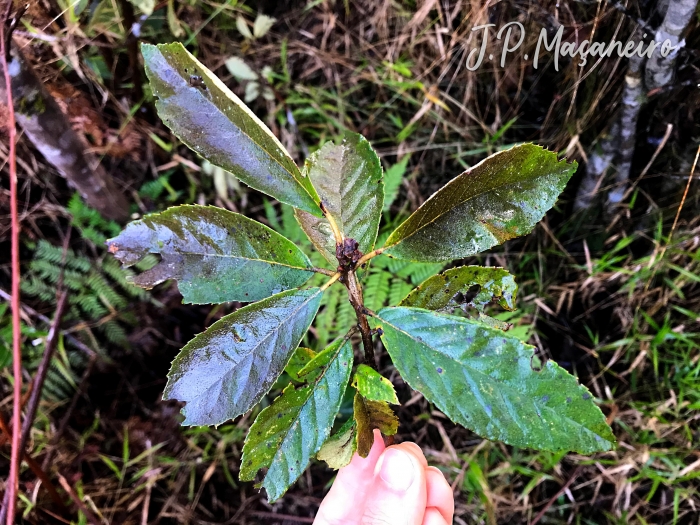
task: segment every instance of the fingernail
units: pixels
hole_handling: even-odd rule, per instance
[[[397,449],[389,448],[383,454],[379,461],[378,468],[381,479],[390,487],[394,490],[399,491],[405,491],[412,485],[414,478],[414,466],[407,453]]]

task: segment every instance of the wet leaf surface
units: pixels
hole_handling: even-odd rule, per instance
[[[400,404],[397,397],[393,384],[372,368],[364,364],[360,364],[357,369],[353,377],[352,386],[366,399],[373,401],[382,401],[397,405]]]
[[[382,340],[401,376],[451,419],[485,437],[516,446],[555,451],[575,451],[586,454],[612,449],[615,439],[601,411],[595,404],[589,391],[572,376],[552,361],[539,368],[533,347],[474,321],[415,308],[396,307],[381,309],[375,322],[383,328]]]
[[[217,425],[244,413],[253,407],[271,387],[284,369],[316,315],[321,301],[322,292],[318,287],[305,290],[290,290],[242,308],[222,318],[189,342],[175,359],[172,364],[163,398],[187,402],[182,411],[185,417],[184,425]]]
[[[130,223],[120,235],[108,242],[110,252],[127,267],[133,265],[149,253],[159,254],[162,258],[159,264],[135,277],[133,283],[148,289],[168,279],[176,279],[185,303],[219,303],[229,301],[253,302],[290,288],[301,286],[312,276],[310,261],[294,243],[258,222],[222,208],[186,205],[171,208],[161,213],[148,215],[141,220]]]
[[[357,452],[361,457],[366,458],[370,451],[374,441],[373,429],[378,428],[385,435],[393,435],[397,433],[399,423],[398,418],[387,402],[366,400],[359,392],[355,394],[353,407],[354,419],[356,423],[357,441]]]
[[[349,340],[341,339],[332,344],[320,354],[327,356],[323,362],[317,361],[318,374],[308,385],[297,388],[290,384],[274,402],[260,413],[251,427],[244,445],[240,474],[240,480],[252,480],[260,468],[269,468],[260,484],[267,490],[269,501],[275,501],[285,493],[289,486],[297,480],[307,467],[312,457],[319,451],[329,435],[349,380],[353,357],[352,345]]]
[[[317,354],[311,349],[299,346],[292,356],[284,371],[295,381],[300,382],[306,382],[307,378],[303,378],[299,377],[299,371],[303,369]]]
[[[341,144],[327,143],[308,158],[304,170],[316,189],[328,213],[333,216],[340,230],[345,236],[356,240],[362,253],[366,253],[374,248],[383,206],[384,192],[382,168],[378,157],[367,140],[359,134],[347,133]],[[331,264],[336,264],[335,248],[336,242],[327,219],[312,216],[302,211],[297,211],[296,216],[302,228],[317,248]]]
[[[330,468],[337,470],[349,464],[357,448],[357,437],[356,426],[354,418],[350,418],[343,426],[324,443],[317,455],[317,459],[326,462]]]
[[[517,286],[513,277],[506,269],[494,267],[462,266],[445,271],[430,278],[415,288],[398,306],[416,307],[439,311],[469,305],[483,311],[484,306],[495,298],[500,306],[508,310],[514,310]]]
[[[533,144],[524,144],[495,154],[455,178],[432,196],[389,236],[385,244],[386,254],[402,259],[425,262],[447,261],[472,256],[507,240],[529,233],[553,205],[576,169],[576,163],[569,164],[558,160],[556,154]]]
[[[182,142],[211,163],[232,173],[246,184],[278,200],[319,216],[318,197],[308,178],[303,176],[285,148],[260,119],[210,71],[179,43],[157,45],[141,44],[146,73],[153,93],[157,98],[156,108],[162,120]]]

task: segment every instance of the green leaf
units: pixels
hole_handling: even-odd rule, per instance
[[[163,397],[188,403],[182,410],[185,417],[184,425],[217,425],[244,413],[254,406],[268,391],[284,369],[315,316],[320,305],[322,292],[318,287],[305,290],[290,290],[242,308],[222,318],[189,342],[172,363]]]
[[[316,189],[327,211],[332,216],[345,237],[355,239],[359,244],[360,251],[365,254],[374,248],[383,205],[384,189],[381,164],[370,144],[364,137],[355,133],[347,133],[339,146],[330,141],[308,158],[304,170]],[[315,217],[303,211],[297,210],[296,215],[302,228],[313,243],[329,262],[336,264],[335,248],[336,242],[327,219]]]
[[[353,416],[356,423],[357,439],[357,452],[361,457],[366,458],[370,451],[374,440],[373,433],[373,429],[378,428],[385,435],[395,435],[398,429],[398,418],[386,402],[382,401],[373,401],[365,399],[358,391],[354,397],[353,412]]]
[[[384,401],[396,405],[400,404],[396,395],[393,384],[372,368],[364,364],[360,364],[357,369],[353,378],[352,386],[366,399],[373,401]]]
[[[158,98],[156,105],[159,115],[165,123],[181,141],[211,163],[232,173],[246,184],[283,202],[320,216],[319,198],[307,177],[303,176],[281,143],[257,116],[212,73],[179,43],[157,45],[141,44],[145,67],[154,95]]]
[[[309,378],[305,377],[303,378],[299,376],[299,371],[303,369],[317,354],[315,351],[304,347],[298,347],[292,356],[284,371],[295,381],[303,383]]]
[[[185,205],[170,208],[163,212],[146,216],[141,220],[130,223],[120,235],[108,241],[109,251],[127,267],[136,263],[148,253],[160,254],[162,260],[156,266],[133,278],[134,284],[148,289],[168,279],[176,279],[185,302],[199,304],[232,301],[250,302],[259,300],[284,290],[301,286],[312,276],[310,261],[294,243],[260,223],[241,215],[221,208]]]
[[[357,449],[357,435],[355,422],[354,418],[349,418],[336,433],[327,439],[317,454],[317,459],[326,462],[330,468],[337,470],[346,466],[350,463],[354,454]]]
[[[410,154],[406,154],[400,161],[392,166],[386,171],[384,176],[385,190],[385,198],[383,208],[384,212],[388,211],[398,195],[398,193],[410,159]]]
[[[497,330],[474,321],[415,308],[396,307],[381,309],[375,322],[383,329],[382,340],[394,363],[404,379],[451,419],[485,437],[521,447],[555,451],[574,451],[585,453],[610,450],[615,445],[615,439],[601,411],[595,404],[589,391],[572,376],[552,361],[535,370],[534,348]]]
[[[319,451],[329,435],[344,394],[352,368],[353,352],[349,339],[343,338],[331,344],[323,353],[329,356],[327,363],[312,384],[296,389],[290,384],[277,399],[260,413],[251,428],[244,444],[240,475],[240,480],[252,480],[260,468],[268,468],[261,485],[266,488],[270,502],[277,500],[304,471],[315,454]]]
[[[557,161],[556,154],[533,144],[524,144],[495,154],[458,176],[433,195],[389,236],[385,244],[385,253],[400,259],[428,262],[447,261],[472,256],[509,239],[529,233],[553,205],[576,169],[576,163],[568,164],[564,161]]]
[[[508,310],[514,310],[517,285],[512,275],[505,269],[496,267],[462,266],[445,271],[430,278],[416,288],[401,302],[399,306],[415,307],[438,311],[467,305],[475,307],[481,311],[488,302],[497,299],[500,306]]]

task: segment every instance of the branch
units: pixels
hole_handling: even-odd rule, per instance
[[[12,525],[14,521],[16,500],[18,488],[20,453],[20,431],[21,421],[20,414],[21,408],[20,404],[22,381],[20,307],[19,295],[20,291],[19,230],[17,196],[16,139],[16,124],[12,91],[8,89],[6,94],[8,110],[9,154],[11,226],[11,281],[12,299],[11,303],[12,315],[13,353],[13,376],[14,380],[12,430],[12,444],[10,470],[5,493],[7,501],[3,508],[7,515],[6,519],[8,525]],[[3,68],[5,84],[11,86],[8,68],[8,61],[9,51],[6,46],[11,36],[7,33],[10,10],[12,6],[12,0],[6,0],[4,16],[0,20],[0,62]]]
[[[612,162],[618,148],[619,132],[619,124],[616,120],[610,127],[608,134],[600,138],[597,145],[594,149],[588,156],[584,177],[578,189],[574,205],[574,211],[580,211],[588,209],[591,205],[605,178],[605,175]]]
[[[659,52],[654,52],[651,58],[647,61],[645,73],[645,82],[648,90],[661,89],[672,82],[678,51],[685,45],[685,40],[681,40],[680,36],[688,25],[698,5],[698,0],[670,0],[665,17],[655,34],[654,41],[661,43],[668,39],[674,48],[668,56],[662,57]]]
[[[610,215],[622,200],[625,195],[635,149],[637,120],[644,101],[643,96],[644,92],[641,74],[642,58],[635,54],[629,59],[628,68],[624,81],[625,83],[622,96],[622,106],[620,118],[620,130],[619,159],[615,181],[615,185],[608,195],[606,211]],[[640,38],[638,29],[634,34]]]
[[[24,456],[26,444],[31,430],[38,406],[46,377],[60,333],[59,327],[67,302],[67,294],[63,293],[58,300],[53,322],[50,329],[46,340],[43,357],[36,374],[33,387],[28,404],[24,422],[21,427],[21,435],[17,443],[18,458]],[[14,516],[14,510],[11,504],[13,496],[8,489],[3,500],[3,506],[0,512],[0,524],[5,517],[11,523],[10,518]],[[15,452],[14,435],[20,427],[19,422],[13,421],[13,456]]]
[[[364,360],[366,364],[376,369],[376,362],[371,330],[367,318],[367,311],[364,304],[361,285],[358,281],[354,271],[350,271],[346,275],[344,283],[348,291],[349,299],[358,319],[358,327],[360,331],[363,343],[364,353]]]

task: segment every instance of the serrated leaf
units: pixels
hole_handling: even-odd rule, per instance
[[[329,435],[347,385],[352,367],[353,351],[349,340],[341,339],[331,344],[324,352],[329,355],[329,360],[312,384],[296,389],[290,384],[277,399],[260,413],[251,428],[244,444],[240,475],[240,480],[252,480],[260,468],[268,468],[261,485],[266,488],[270,502],[277,500],[304,471],[312,458],[321,448]]]
[[[257,116],[212,73],[179,43],[157,45],[141,44],[147,76],[154,94],[157,98],[156,107],[163,121],[181,141],[211,163],[232,173],[246,184],[283,202],[320,216],[319,199],[308,178],[304,177],[281,143]]]
[[[185,303],[205,304],[231,301],[252,302],[303,284],[312,276],[310,261],[294,243],[264,225],[237,213],[211,206],[184,205],[170,208],[163,212],[149,215],[140,220],[130,223],[120,235],[108,241],[109,251],[127,267],[136,263],[149,253],[160,254],[161,260],[159,264],[133,278],[134,284],[148,289],[168,279],[176,279]]]
[[[512,275],[505,269],[496,267],[462,266],[445,271],[430,278],[409,293],[398,306],[415,307],[438,311],[468,305],[482,310],[488,302],[497,299],[500,306],[508,310],[514,310],[517,291],[517,285]]]
[[[360,364],[357,369],[353,377],[352,386],[366,399],[372,401],[382,401],[397,405],[400,404],[397,397],[393,384],[372,368],[364,364]]]
[[[313,184],[326,208],[328,214],[332,215],[340,230],[345,236],[356,240],[362,253],[366,253],[374,248],[383,205],[384,189],[381,164],[370,144],[363,136],[355,133],[347,133],[340,145],[329,142],[308,158],[304,170]],[[316,217],[299,210],[296,215],[302,228],[317,248],[331,264],[337,264],[335,253],[335,240],[327,219]]]
[[[245,19],[239,14],[236,19],[236,27],[237,29],[245,39],[253,39],[253,35],[250,30]]]
[[[354,454],[357,449],[357,438],[356,427],[354,419],[350,417],[337,432],[327,439],[317,454],[317,459],[326,462],[330,468],[337,470],[346,466],[350,463]]]
[[[401,160],[386,170],[384,175],[385,193],[385,198],[383,208],[384,212],[388,211],[398,195],[399,190],[405,174],[410,156],[410,154],[406,154]]]
[[[242,58],[236,56],[232,56],[225,61],[225,65],[228,71],[238,80],[258,80],[258,75]]]
[[[432,196],[389,236],[385,245],[385,253],[401,259],[425,262],[449,261],[474,255],[512,238],[528,234],[553,205],[576,169],[576,163],[568,164],[563,160],[558,162],[556,154],[533,144],[524,144],[492,155],[455,178]]]
[[[305,382],[310,378],[306,377],[299,377],[299,371],[303,369],[317,354],[316,352],[308,348],[302,347],[298,347],[292,356],[284,371],[295,381],[300,382]]]
[[[270,17],[266,15],[262,14],[258,14],[254,22],[253,34],[255,38],[260,38],[267,34],[276,21],[276,18]]]
[[[189,342],[173,361],[164,393],[163,399],[175,399],[187,403],[182,412],[185,417],[184,425],[217,425],[246,412],[256,404],[271,387],[282,372],[314,318],[320,305],[322,292],[318,287],[305,290],[290,290],[242,308],[222,318]]]
[[[369,454],[374,440],[373,429],[378,428],[385,435],[395,435],[398,429],[398,418],[386,402],[380,401],[373,401],[366,399],[358,392],[354,397],[353,412],[356,424],[357,440],[357,452],[361,457],[366,458]]]
[[[499,440],[512,445],[544,450],[590,453],[609,450],[614,446],[615,439],[601,411],[595,404],[589,391],[572,376],[552,361],[536,369],[533,347],[475,321],[416,308],[395,307],[382,309],[374,320],[383,330],[382,340],[401,376],[452,420],[487,438]]]

